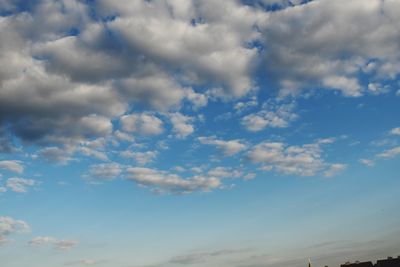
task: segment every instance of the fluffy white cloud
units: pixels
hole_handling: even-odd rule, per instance
[[[374,160],[368,159],[360,159],[359,162],[367,166],[371,166],[370,167],[375,165],[375,164]]]
[[[172,113],[168,115],[173,127],[173,131],[178,138],[184,138],[193,133],[194,131],[194,127],[191,123],[195,119],[192,117],[186,116],[180,113]]]
[[[26,179],[17,177],[13,177],[8,179],[7,178],[6,187],[8,188],[14,192],[19,193],[26,193],[29,187],[31,187],[35,186],[39,184],[38,182],[32,179]]]
[[[395,157],[400,154],[400,146],[399,146],[397,147],[396,147],[386,150],[381,153],[377,155],[377,157],[382,158],[391,158]]]
[[[328,168],[323,174],[323,175],[327,177],[331,177],[334,176],[343,171],[347,168],[347,165],[345,164],[341,164],[337,163],[335,164],[331,164]]]
[[[264,142],[255,146],[247,153],[247,157],[251,162],[262,164],[261,170],[268,171],[274,170],[282,174],[306,176],[314,176],[321,172],[326,176],[331,176],[345,169],[346,165],[337,163],[333,164],[326,162],[322,156],[322,150],[321,146],[323,143],[318,142],[311,144],[307,144],[300,146],[290,146],[286,144],[278,142]]]
[[[28,232],[30,229],[29,225],[25,222],[21,220],[17,220],[10,217],[4,216],[0,216],[0,245],[4,244],[10,241],[8,238],[11,235],[15,234]]]
[[[62,148],[58,147],[54,147],[50,146],[52,147],[47,147],[40,150],[39,151],[39,156],[40,156],[49,161],[61,164],[66,164],[70,161],[72,160],[72,154],[76,151],[75,147],[67,146],[66,146]]]
[[[165,193],[182,194],[189,193],[197,191],[203,191],[207,192],[218,188],[222,186],[220,179],[214,177],[194,176],[187,178],[183,178],[175,174],[164,171],[154,169],[138,167],[127,168],[127,179],[133,181],[142,186],[150,188],[153,192],[160,193]]]
[[[243,173],[240,171],[239,170],[226,167],[217,167],[208,171],[208,175],[211,177],[226,178],[239,178],[243,176]]]
[[[396,127],[398,128],[392,128],[394,129],[390,130],[389,134],[392,135],[400,135],[400,127]]]
[[[242,118],[241,123],[247,130],[255,132],[260,131],[268,127],[277,128],[283,128],[288,127],[290,122],[294,120],[298,117],[293,111],[295,104],[293,103],[287,104],[271,103],[267,103],[263,105],[263,109],[260,111],[246,116]]]
[[[210,136],[212,137],[199,137],[198,140],[203,144],[215,146],[226,156],[232,156],[247,148],[247,144],[246,146],[241,140],[226,140],[228,141],[218,139],[214,136]]]
[[[143,135],[158,135],[162,133],[164,129],[162,128],[163,123],[160,119],[153,115],[144,113],[142,114],[135,114],[125,115],[121,117],[122,130],[129,132],[137,132]]]
[[[124,39],[131,50],[145,55],[149,61],[161,61],[172,69],[183,71],[187,80],[194,82],[210,81],[224,85],[228,91],[237,96],[243,95],[252,87],[249,73],[254,59],[257,53],[257,49],[244,46],[245,42],[250,42],[258,37],[258,33],[253,26],[263,17],[262,13],[250,7],[241,5],[235,1],[226,1],[222,3],[211,1],[202,1],[198,2],[190,1],[184,4],[173,1],[136,2],[127,6],[126,1],[100,1],[99,6],[105,16],[117,13],[120,15],[116,19],[108,23],[108,29],[116,33]],[[222,33],[224,38],[220,38]]]
[[[0,169],[3,169],[22,174],[24,170],[24,168],[20,161],[12,160],[2,160],[4,161],[0,161]]]
[[[340,0],[336,1],[312,1],[307,4],[270,13],[264,27],[262,29],[266,49],[265,60],[265,65],[270,75],[277,78],[281,85],[281,94],[298,94],[302,88],[325,88],[338,90],[347,96],[361,96],[364,92],[362,82],[359,78],[359,74],[367,74],[371,77],[371,87],[365,86],[372,93],[381,92],[383,87],[377,87],[373,84],[385,79],[394,79],[399,73],[399,65],[400,59],[395,52],[399,50],[399,43],[395,41],[400,37],[400,33],[397,29],[400,6],[399,2],[394,0],[384,1],[375,0],[367,1],[359,0],[351,1]]]
[[[121,156],[129,158],[134,158],[137,163],[141,165],[145,165],[151,162],[157,157],[158,153],[157,151],[152,151],[138,152],[134,152],[127,150],[126,151],[122,151],[120,154]]]
[[[238,112],[241,112],[252,107],[254,107],[258,105],[258,101],[257,101],[256,97],[254,97],[248,101],[244,102],[239,102],[234,105],[234,109]]]
[[[114,163],[102,163],[104,164],[99,164],[91,165],[89,169],[88,177],[93,179],[106,180],[112,180],[119,176],[122,172],[122,168],[120,164]]]

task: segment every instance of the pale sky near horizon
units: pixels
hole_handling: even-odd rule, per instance
[[[306,267],[310,257],[315,266],[338,266],[346,261],[376,260],[400,254],[400,0],[315,0],[241,0],[0,0],[0,267],[53,267],[72,266],[127,267]]]

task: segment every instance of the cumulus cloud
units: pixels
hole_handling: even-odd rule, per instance
[[[218,139],[214,136],[210,136],[212,137],[199,137],[198,139],[202,144],[215,146],[216,147],[226,156],[232,156],[247,148],[247,145],[241,142],[243,141],[239,140],[226,140],[228,141]]]
[[[218,188],[222,186],[220,179],[213,177],[206,177],[198,175],[187,178],[183,178],[176,174],[154,169],[139,167],[133,167],[127,169],[127,179],[133,181],[142,186],[150,188],[154,192],[161,193],[184,194],[199,191],[207,192]]]
[[[12,235],[14,234],[25,233],[29,231],[30,229],[29,225],[25,222],[21,220],[17,220],[11,217],[4,216],[0,216],[0,246],[11,241],[7,238]]]
[[[343,171],[347,168],[347,166],[346,164],[342,164],[336,163],[337,164],[332,164],[327,168],[323,174],[323,175],[327,177],[331,177],[334,176]]]
[[[125,115],[121,117],[122,130],[129,132],[137,132],[143,135],[158,135],[162,133],[164,129],[162,128],[163,122],[159,118],[150,114],[146,114],[135,114]]]
[[[375,86],[376,80],[393,79],[399,74],[399,57],[395,56],[400,46],[395,40],[399,38],[400,34],[397,29],[399,4],[397,1],[382,1],[376,0],[368,1],[358,0],[349,2],[344,0],[338,1],[312,1],[306,4],[292,8],[288,8],[275,12],[270,12],[265,26],[262,30],[266,49],[265,58],[265,67],[270,74],[276,77],[281,86],[281,94],[298,94],[303,88],[325,88],[338,90],[346,96],[359,96],[364,94],[363,81],[359,80],[360,74],[370,75],[372,82],[370,87],[366,86],[371,93],[382,92],[383,87]]]
[[[129,158],[134,158],[136,162],[140,165],[145,165],[153,161],[157,157],[158,153],[157,151],[152,151],[138,152],[134,152],[127,150],[126,151],[122,151],[120,154],[121,156]]]
[[[334,164],[326,162],[322,156],[323,151],[321,146],[322,144],[318,142],[310,144],[306,144],[301,146],[292,146],[278,142],[263,142],[253,147],[246,155],[249,160],[254,163],[258,163],[262,165],[261,170],[268,171],[274,170],[279,173],[289,175],[312,176],[316,175],[322,172],[326,176],[331,176],[345,169],[346,165],[344,164],[334,163]]]
[[[370,167],[375,165],[375,164],[374,160],[368,159],[360,159],[359,162],[367,166],[371,166]]]
[[[32,179],[26,179],[17,177],[13,177],[8,179],[7,178],[6,187],[14,192],[19,193],[25,193],[27,192],[29,187],[31,187],[35,186],[39,184],[40,183]]]
[[[173,131],[178,138],[184,138],[193,133],[194,131],[194,126],[190,123],[194,121],[193,117],[186,116],[180,113],[173,113],[168,115],[173,127]]]
[[[4,161],[0,161],[0,169],[4,169],[10,171],[21,174],[24,170],[24,168],[20,161],[12,160],[2,160]]]
[[[396,147],[393,148],[389,149],[388,149],[377,155],[378,158],[391,158],[395,157],[400,154],[400,146]]]
[[[396,127],[398,128],[392,128],[394,129],[390,130],[389,134],[392,135],[400,135],[400,127]]]
[[[122,168],[120,164],[116,163],[102,163],[104,164],[99,164],[91,165],[89,169],[88,178],[92,179],[101,180],[112,180],[119,176],[122,172]]]
[[[51,146],[42,149],[38,151],[40,157],[44,158],[48,161],[57,163],[62,164],[66,164],[70,161],[72,160],[72,155],[75,151],[75,147],[67,146],[61,148],[59,147],[55,147]]]
[[[223,5],[208,1],[197,3],[190,1],[184,5],[171,1],[138,2],[127,8],[125,1],[100,1],[91,7],[79,1],[39,1],[32,4],[32,8],[25,17],[9,16],[1,20],[2,33],[6,41],[2,47],[2,59],[10,67],[1,69],[4,93],[1,98],[10,103],[7,115],[32,116],[31,120],[38,120],[37,113],[48,114],[48,119],[55,124],[61,119],[67,124],[72,124],[84,116],[94,114],[114,116],[123,112],[128,101],[139,104],[147,103],[151,108],[162,109],[178,106],[183,99],[188,99],[196,108],[207,105],[207,99],[205,95],[181,84],[215,83],[221,85],[227,93],[240,96],[246,93],[252,86],[250,71],[258,49],[245,45],[258,38],[259,32],[253,27],[263,16],[262,12],[248,6],[241,5],[235,1],[226,1]],[[19,129],[21,136],[30,140],[45,137],[52,134],[53,127],[43,125],[43,129]],[[118,14],[115,20],[106,20],[102,23],[92,19],[89,10],[94,10],[100,19]],[[17,94],[21,96],[35,96],[21,98],[18,110],[14,100]],[[46,106],[41,96],[47,89]],[[60,112],[45,112],[57,106]],[[59,132],[76,128],[65,126]],[[222,32],[225,37],[223,41],[219,38]],[[76,104],[66,99],[77,99]],[[76,29],[75,33],[67,33],[71,29]],[[71,111],[63,114],[62,109]],[[175,28],[173,32],[166,30]]]
[[[227,167],[217,167],[208,171],[208,175],[211,177],[226,178],[238,178],[243,176],[243,175],[242,171],[235,169]]]
[[[286,104],[282,104],[276,103],[268,102],[263,105],[263,109],[261,111],[247,115],[241,119],[241,124],[248,130],[254,132],[260,131],[268,127],[277,128],[284,128],[288,127],[290,122],[294,120],[298,117],[293,111],[295,107],[295,103]]]

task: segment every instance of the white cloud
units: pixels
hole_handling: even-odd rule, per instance
[[[178,138],[186,138],[186,137],[194,132],[194,126],[190,123],[193,122],[194,118],[189,116],[186,116],[180,113],[172,113],[168,115],[173,127],[173,131]]]
[[[20,161],[14,160],[2,160],[4,161],[0,161],[0,169],[3,169],[18,173],[20,174],[23,173],[24,169],[24,168]]]
[[[333,164],[326,162],[322,156],[323,151],[320,143],[307,144],[300,146],[290,146],[286,144],[278,142],[263,142],[253,147],[247,154],[247,158],[252,162],[262,164],[261,170],[268,171],[275,170],[276,172],[288,175],[313,176],[323,172],[327,176],[331,176],[344,169],[346,165],[337,163]]]
[[[19,193],[26,193],[29,187],[31,187],[35,186],[39,184],[37,181],[31,179],[27,179],[15,177],[13,177],[8,179],[7,178],[6,187],[8,188],[14,192]]]
[[[243,6],[234,1],[226,1],[222,3],[211,1],[204,1],[196,3],[188,2],[183,9],[181,4],[177,5],[174,1],[166,5],[158,1],[149,3],[143,2],[137,3],[128,9],[123,1],[101,1],[101,10],[107,15],[117,12],[121,15],[115,20],[108,23],[108,29],[116,33],[127,42],[131,51],[138,51],[152,61],[161,61],[168,67],[185,71],[184,76],[188,81],[195,82],[209,81],[224,85],[227,91],[234,95],[239,96],[245,94],[251,87],[251,80],[249,73],[257,52],[254,48],[245,47],[243,43],[250,42],[258,37],[258,33],[253,27],[263,14],[249,7]],[[223,32],[224,38],[219,38]]]
[[[137,132],[143,135],[160,135],[163,131],[163,126],[162,128],[163,123],[160,119],[153,115],[149,114],[143,114],[134,114],[126,115],[121,117],[122,129],[128,132]]]
[[[186,93],[186,98],[193,104],[193,108],[196,109],[200,109],[198,108],[205,107],[208,103],[208,99],[206,94],[203,94],[195,92],[193,89],[188,89],[184,92]]]
[[[386,93],[390,91],[390,87],[388,85],[384,85],[377,83],[369,83],[367,87],[368,91],[372,94],[377,95]]]
[[[328,169],[322,174],[327,177],[331,177],[334,176],[343,171],[347,168],[347,166],[346,164],[342,164],[336,163],[338,164],[331,164],[328,168]]]
[[[66,164],[70,161],[72,160],[72,155],[75,151],[75,147],[67,146],[66,146],[62,148],[58,147],[47,147],[40,150],[39,151],[39,156],[40,156],[51,162],[54,162],[60,164]]]
[[[400,154],[400,146],[399,146],[397,147],[396,147],[386,150],[381,153],[377,155],[377,157],[382,158],[391,158],[395,157]]]
[[[120,154],[121,156],[129,158],[134,158],[137,163],[141,165],[145,165],[153,161],[154,161],[158,154],[158,152],[156,151],[135,152],[132,152],[128,150],[124,151],[123,150]]]
[[[241,123],[247,130],[255,132],[260,131],[268,127],[277,128],[284,128],[288,127],[290,122],[294,120],[298,117],[293,111],[295,107],[294,103],[288,104],[267,103],[263,105],[263,110],[246,116],[242,118]]]
[[[121,141],[132,142],[135,140],[133,136],[127,133],[122,132],[118,130],[114,132],[115,137],[119,140]]]
[[[258,105],[258,102],[256,98],[252,98],[251,100],[244,102],[239,102],[235,104],[233,108],[238,112],[241,112],[247,109],[254,107]]]
[[[239,178],[243,176],[243,173],[240,171],[239,170],[226,167],[217,167],[208,171],[208,175],[211,177],[226,178]]]
[[[214,136],[210,136],[212,137],[199,137],[198,140],[203,144],[215,146],[226,156],[232,156],[247,148],[247,144],[246,146],[242,141],[237,139],[235,140],[226,140],[228,141],[218,139]]]
[[[21,220],[17,220],[10,217],[4,216],[0,216],[0,246],[3,244],[7,243],[11,240],[8,239],[10,235],[29,232],[30,228],[29,225],[25,222]]]
[[[312,1],[306,4],[294,7],[289,7],[277,12],[270,12],[262,30],[266,49],[265,58],[265,66],[271,77],[275,77],[281,85],[281,94],[285,95],[290,94],[295,95],[308,88],[319,89],[334,89],[340,91],[343,95],[355,97],[363,95],[366,90],[372,93],[381,93],[389,89],[379,86],[374,86],[374,83],[378,84],[386,79],[394,79],[399,73],[400,57],[394,56],[399,49],[399,44],[395,41],[400,37],[400,33],[397,29],[400,6],[399,2],[374,0],[369,1],[357,0],[352,1],[338,0],[336,1]],[[367,74],[372,81],[371,85],[364,90],[360,74]]]
[[[187,178],[183,178],[175,174],[164,171],[153,169],[138,167],[127,168],[127,179],[133,181],[142,186],[150,188],[153,192],[160,193],[166,193],[181,194],[190,193],[198,191],[202,191],[206,192],[221,187],[221,182],[219,178],[213,177],[206,177],[198,175]]]
[[[68,250],[72,248],[78,244],[78,241],[74,240],[56,240],[58,241],[54,242],[54,247],[59,250]]]
[[[108,157],[106,153],[102,151],[100,151],[87,147],[80,147],[76,150],[78,151],[84,155],[88,157],[93,157],[103,161],[107,161],[108,159]]]
[[[375,164],[374,160],[368,159],[360,159],[359,162],[367,166],[371,166],[370,167],[375,165]]]
[[[400,135],[400,127],[396,127],[398,128],[392,128],[394,129],[390,130],[389,134],[392,135]]]
[[[30,245],[37,245],[50,244],[55,242],[56,240],[56,238],[48,236],[39,236],[34,238],[27,243]]]
[[[48,236],[38,236],[29,241],[28,244],[32,246],[51,245],[54,249],[61,250],[68,250],[72,248],[78,244],[78,241],[74,240],[60,240],[54,237]]]
[[[119,176],[122,172],[122,168],[120,164],[114,163],[105,163],[101,164],[97,164],[93,165],[90,166],[88,175],[90,179],[91,178],[101,180],[112,180]]]

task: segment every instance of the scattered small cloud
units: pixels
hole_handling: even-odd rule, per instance
[[[249,131],[253,132],[257,132],[262,130],[268,127],[275,128],[285,128],[289,126],[289,123],[293,121],[298,118],[298,115],[293,112],[295,105],[294,103],[286,104],[275,103],[271,102],[266,102],[263,106],[261,111],[244,116],[241,120],[241,124]]]
[[[370,167],[375,165],[375,164],[374,160],[368,159],[360,159],[359,162],[365,165]]]
[[[184,178],[176,174],[165,171],[154,169],[139,167],[132,167],[127,169],[127,180],[133,181],[142,186],[150,188],[153,192],[158,193],[162,193],[183,194],[190,193],[198,191],[208,192],[221,187],[221,182],[219,178],[213,177],[207,177],[199,175],[194,176],[186,178]]]
[[[199,140],[201,144],[210,145],[217,147],[223,154],[225,156],[232,156],[246,149],[247,145],[242,142],[243,141],[238,139],[232,140],[224,140],[218,139],[214,136],[210,136],[212,137],[199,137],[198,140]]]
[[[400,154],[400,146],[396,147],[393,148],[389,149],[388,149],[377,155],[378,158],[391,158],[395,157]]]
[[[159,135],[164,131],[163,126],[163,122],[159,118],[154,115],[150,114],[143,113],[141,114],[135,114],[125,115],[121,117],[122,129],[127,132],[137,132],[143,135],[148,136]]]
[[[25,193],[27,192],[29,187],[33,187],[39,185],[39,182],[35,180],[31,179],[26,179],[17,177],[13,177],[6,180],[6,187],[12,191],[18,193]]]
[[[17,220],[11,217],[4,216],[0,216],[0,246],[10,242],[10,241],[9,237],[15,234],[17,234],[26,233],[30,231],[30,229],[29,225],[25,222],[21,220]]]
[[[4,161],[0,161],[0,169],[4,169],[10,171],[20,174],[23,173],[24,169],[24,167],[21,162],[22,161],[14,160],[2,160]]]
[[[48,236],[38,236],[29,241],[28,244],[31,246],[38,246],[49,245],[58,250],[68,250],[72,248],[78,244],[78,241],[74,240],[60,240],[54,237]]]
[[[292,146],[278,142],[263,142],[251,148],[246,157],[251,162],[261,164],[260,170],[267,171],[275,170],[277,173],[305,176],[313,176],[321,172],[326,176],[331,176],[345,169],[346,164],[334,163],[334,164],[326,162],[322,156],[323,154],[322,146],[331,143],[332,139],[323,139],[323,141],[320,140],[315,143],[307,144],[300,146]]]
[[[389,134],[392,135],[400,135],[400,127],[396,127],[398,128],[394,128],[389,131]]]

